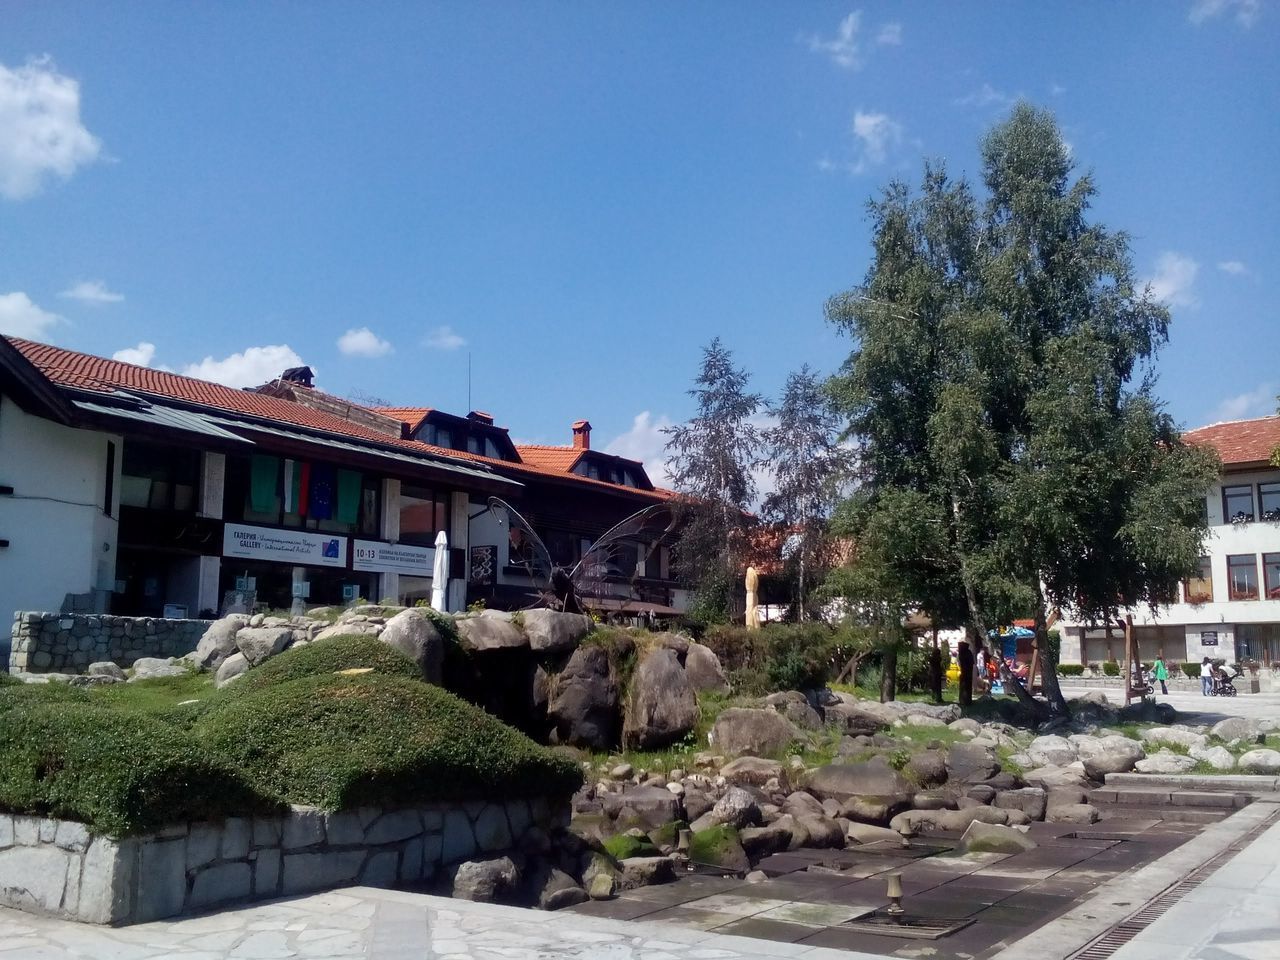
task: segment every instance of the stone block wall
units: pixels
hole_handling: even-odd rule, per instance
[[[384,811],[374,808],[328,814],[309,807],[295,807],[283,817],[230,818],[223,822],[179,824],[149,835],[118,840],[92,836],[82,823],[0,814],[0,905],[85,922],[105,924],[139,923],[242,901],[288,896],[348,885],[388,886],[426,883],[453,864],[514,849],[530,831],[568,825],[568,805],[537,798],[462,804],[439,804]]]
[[[141,657],[181,657],[194,649],[212,621],[186,619],[138,618],[91,614],[68,614],[41,612],[18,612],[13,620],[9,664],[10,673],[82,673],[91,662],[111,661],[122,667],[128,667]]]

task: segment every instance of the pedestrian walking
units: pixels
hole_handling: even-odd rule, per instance
[[[1163,660],[1162,656],[1158,656],[1154,662],[1153,671],[1153,676],[1160,684],[1162,695],[1168,695],[1167,684],[1168,674],[1166,666]]]
[[[1202,696],[1210,696],[1212,691],[1213,677],[1213,668],[1210,660],[1207,656],[1203,658],[1201,668]]]

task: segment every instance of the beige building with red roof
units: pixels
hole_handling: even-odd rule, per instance
[[[1210,425],[1184,433],[1186,442],[1211,447],[1222,461],[1221,479],[1206,495],[1205,507],[1210,529],[1198,574],[1179,586],[1177,602],[1152,612],[1146,609],[1131,610],[1142,659],[1149,664],[1159,654],[1169,661],[1200,662],[1204,656],[1236,663],[1251,659],[1267,665],[1280,661],[1280,468],[1272,464],[1272,456],[1280,447],[1280,415]],[[1123,656],[1123,641],[1118,631],[1087,630],[1084,625],[1063,619],[1061,661],[1095,663]]]

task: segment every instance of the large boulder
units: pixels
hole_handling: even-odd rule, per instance
[[[1232,717],[1216,723],[1210,730],[1211,734],[1225,741],[1240,740],[1253,741],[1263,732],[1261,722],[1255,719],[1240,717]]]
[[[824,718],[827,724],[833,726],[851,736],[870,736],[887,727],[896,719],[897,715],[887,718],[883,714],[864,708],[861,701],[856,704],[841,701],[824,707]]]
[[[659,648],[650,651],[641,661],[631,681],[628,703],[624,715],[623,742],[632,748],[651,749],[663,746],[681,739],[693,729],[698,717],[696,698],[675,652],[667,648]]]
[[[720,773],[729,783],[761,787],[773,779],[781,780],[785,774],[782,764],[776,761],[749,756],[742,756],[721,767]]]
[[[754,860],[758,860],[766,855],[787,850],[790,844],[791,836],[786,827],[776,822],[760,827],[747,827],[739,831],[739,840],[747,855]]]
[[[245,627],[236,633],[236,644],[239,652],[243,654],[251,666],[256,666],[268,659],[281,653],[293,640],[293,631],[286,627]]]
[[[785,691],[767,695],[760,705],[772,708],[785,716],[800,728],[810,730],[817,730],[822,727],[823,719],[811,705],[803,694],[797,691]]]
[[[593,621],[588,616],[545,609],[523,611],[521,617],[530,648],[536,653],[558,653],[575,649],[593,628]]]
[[[691,687],[699,693],[729,694],[730,687],[718,657],[710,648],[695,642],[689,642],[684,664],[687,679]]]
[[[645,886],[667,883],[675,880],[674,863],[670,857],[660,856],[656,857],[633,857],[620,860],[621,874],[618,886],[623,889],[633,889]]]
[[[473,652],[487,652],[497,650],[522,648],[528,646],[528,639],[512,622],[498,617],[480,616],[459,618],[455,621],[462,646]]]
[[[778,755],[801,736],[801,732],[791,721],[771,709],[730,708],[720,712],[709,737],[715,749],[726,754],[749,754],[755,756],[771,756]]]
[[[964,853],[992,853],[1017,854],[1034,848],[1038,845],[1025,833],[1013,827],[973,821],[961,837],[960,850]]]
[[[1120,773],[1132,771],[1138,761],[1145,758],[1145,752],[1138,742],[1123,736],[1113,735],[1099,738],[1081,738],[1077,745],[1080,758],[1083,762],[1086,774],[1093,780],[1104,780],[1107,773]]]
[[[946,759],[946,769],[950,780],[971,783],[977,783],[988,779],[1000,771],[1000,764],[992,752],[980,745],[969,743],[957,743],[949,749]]]
[[[379,636],[380,641],[397,650],[414,661],[422,672],[425,681],[441,686],[444,649],[444,641],[435,624],[428,615],[417,609],[407,609],[390,618]]]
[[[1248,774],[1275,774],[1280,773],[1280,752],[1272,749],[1256,749],[1247,752],[1240,756],[1237,762],[1240,770]]]
[[[711,810],[703,819],[710,818],[711,823],[717,825],[729,825],[735,828],[759,825],[762,819],[760,809],[754,797],[746,791],[737,787],[731,787],[714,805]]]
[[[186,675],[190,671],[170,658],[159,658],[143,657],[135,661],[132,668],[134,672],[129,682],[162,677],[179,676]]]
[[[1086,803],[1066,804],[1050,808],[1047,813],[1046,820],[1050,822],[1081,824],[1091,824],[1097,822],[1100,818],[1100,813],[1096,807]]]
[[[1142,731],[1141,738],[1144,744],[1150,743],[1159,744],[1174,744],[1187,748],[1203,746],[1207,743],[1207,737],[1203,734],[1197,733],[1185,727],[1173,726],[1175,727],[1154,727]]]
[[[237,651],[236,636],[239,630],[248,624],[248,616],[241,614],[233,614],[215,621],[208,627],[198,643],[195,650],[185,658],[198,668],[216,671],[229,656]]]
[[[325,627],[316,632],[312,638],[313,642],[346,636],[379,636],[384,628],[384,624],[366,620],[354,621],[340,620],[330,625]]]
[[[495,902],[514,890],[519,880],[519,874],[515,864],[510,858],[506,856],[487,860],[463,862],[454,870],[451,893],[454,898],[482,902]]]
[[[1195,760],[1205,762],[1215,769],[1224,771],[1234,769],[1236,762],[1235,757],[1226,748],[1219,746],[1192,746],[1188,754]]]
[[[558,742],[597,750],[607,750],[617,745],[619,714],[619,694],[617,684],[612,676],[606,650],[595,646],[581,646],[572,654],[564,670],[554,679],[546,715],[553,725]]]
[[[810,793],[823,800],[830,798],[842,802],[854,797],[870,797],[887,798],[910,797],[914,792],[913,785],[900,773],[891,767],[883,757],[876,757],[861,763],[828,765],[816,768],[807,775],[805,784]]]
[[[904,768],[903,773],[918,786],[927,788],[945,783],[948,779],[947,755],[938,750],[926,750],[911,757]]]
[[[689,850],[690,860],[696,863],[706,864],[737,872],[745,872],[751,869],[751,862],[743,846],[738,830],[729,823],[692,833]]]
[[[1038,787],[1027,787],[1018,789],[1001,791],[994,797],[994,807],[1010,810],[1021,810],[1033,821],[1043,820],[1046,812],[1047,796],[1045,789]]]
[[[1077,760],[1077,751],[1075,746],[1065,738],[1055,735],[1046,735],[1035,738],[1027,748],[1025,752],[1036,766],[1064,766]]]
[[[641,786],[628,789],[621,793],[610,793],[605,796],[603,802],[605,813],[616,820],[619,827],[625,829],[639,827],[646,830],[658,828],[681,818],[681,802],[678,796],[663,788],[654,786]]]
[[[1176,774],[1188,771],[1196,765],[1197,761],[1192,757],[1163,750],[1136,762],[1135,767],[1136,772],[1147,774]]]
[[[248,660],[243,654],[237,651],[222,662],[215,675],[215,687],[220,689],[248,671],[250,667]]]

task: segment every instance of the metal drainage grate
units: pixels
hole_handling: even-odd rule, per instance
[[[955,849],[954,844],[912,842],[906,847],[892,841],[878,840],[870,843],[860,845],[852,849],[859,854],[866,854],[911,859],[921,859],[951,852]]]
[[[1230,844],[1227,848],[1157,896],[1135,913],[1109,930],[1099,938],[1071,956],[1069,960],[1106,960],[1167,912],[1173,906],[1271,826],[1271,818],[1259,824]]]
[[[972,924],[974,920],[965,918],[931,918],[891,915],[885,910],[877,910],[844,922],[839,927],[865,933],[909,939],[919,939],[936,940],[949,935]]]

